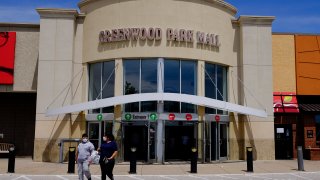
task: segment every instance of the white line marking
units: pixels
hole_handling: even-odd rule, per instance
[[[127,176],[134,179],[143,180],[144,180],[144,179],[136,177],[136,176],[131,175]]]
[[[234,178],[226,176],[220,175],[214,175],[218,177],[222,177],[228,179],[237,179],[239,178]]]
[[[263,179],[271,179],[271,180],[274,178],[265,177],[261,177],[257,175],[259,174],[255,175],[251,175],[245,174],[245,176],[254,177],[254,178]],[[265,174],[264,173],[264,175],[265,175]]]
[[[290,175],[296,176],[296,177],[309,180],[313,180],[305,177],[303,177],[298,175],[294,173],[290,173]]]
[[[55,176],[64,180],[68,180],[68,179],[63,177],[59,175],[57,175]]]
[[[23,178],[27,180],[33,180],[25,176],[20,176]]]
[[[206,178],[193,175],[189,175],[189,177],[198,178],[198,179],[209,180]]]
[[[22,177],[23,176],[20,176],[14,179],[11,180],[16,180]]]
[[[166,179],[177,180],[177,179],[166,176],[160,175],[159,177]]]

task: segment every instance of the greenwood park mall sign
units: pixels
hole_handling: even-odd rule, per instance
[[[99,41],[101,44],[114,42],[133,41],[141,40],[158,41],[162,40],[163,32],[161,28],[154,28],[126,28],[107,30],[101,31],[99,34]],[[194,30],[176,29],[168,28],[166,30],[166,37],[167,41],[193,43],[195,40],[199,44],[212,46],[213,47],[219,48],[221,44],[220,45],[219,35],[201,32],[199,31],[195,32]]]

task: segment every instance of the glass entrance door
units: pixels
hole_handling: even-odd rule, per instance
[[[207,162],[220,160],[222,161],[227,160],[228,152],[228,123],[219,123],[211,121],[207,121],[205,127],[205,136],[206,140],[205,149],[205,158]]]
[[[219,154],[220,160],[227,160],[228,152],[228,124],[226,123],[220,123],[219,126],[219,148],[220,146]]]
[[[88,122],[88,134],[90,142],[95,146],[95,150],[96,149],[99,147],[100,143],[100,139],[101,129],[100,122]]]
[[[122,131],[123,131],[122,135],[124,151],[124,161],[129,161],[130,159],[131,152],[131,148],[136,148],[136,154],[137,160],[148,162],[154,161],[156,157],[155,143],[156,141],[156,124],[155,122],[145,121],[132,121],[128,122],[122,122]]]
[[[190,160],[191,154],[191,148],[195,146],[196,148],[197,144],[197,133],[198,123],[194,122],[174,121],[166,121],[165,124],[165,161],[173,161]]]

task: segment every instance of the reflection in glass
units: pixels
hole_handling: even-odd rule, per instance
[[[179,102],[169,101],[164,101],[164,112],[177,113],[181,112],[180,111]]]
[[[88,136],[90,137],[88,137],[91,143],[92,142],[94,144],[95,148],[99,147],[99,123],[89,123],[88,126]]]
[[[125,95],[131,94],[135,94],[140,92],[139,86],[140,76],[140,60],[125,60],[124,63],[124,80],[125,78],[124,85],[124,89]]]
[[[90,101],[102,98],[97,96],[101,93],[101,63],[93,63],[95,64],[91,64],[90,67],[89,74],[90,72],[89,85],[89,99]],[[90,111],[93,113],[100,113],[100,109],[94,109]]]
[[[148,93],[157,92],[157,60],[155,59],[149,59],[145,60],[142,60],[141,63],[141,93]]]
[[[157,112],[157,101],[144,101],[146,102],[141,102],[141,112]]]
[[[125,60],[124,63],[124,87],[124,91],[125,95],[132,94],[136,94],[140,92],[139,88],[140,74],[140,60]],[[125,104],[125,111],[128,112],[139,112],[139,102],[133,102],[135,103],[131,103]]]
[[[205,77],[205,97],[216,99],[224,101],[227,101],[227,71],[226,67],[218,65],[207,63],[205,65],[205,72],[206,70]],[[208,114],[227,114],[227,112],[220,110],[210,108],[206,108],[205,111]]]
[[[196,82],[197,76],[197,68],[196,61],[192,61],[174,60],[166,59],[164,62],[164,92],[172,93],[176,93],[196,95],[197,93],[197,86],[196,88],[197,80]],[[169,112],[186,113],[184,112],[192,113],[196,112],[196,105],[186,103],[174,102],[164,102],[164,111]]]
[[[181,93],[184,94],[196,95],[197,93],[196,84],[197,74],[197,66],[195,61],[181,61]],[[196,113],[196,105],[191,104],[187,103],[181,103],[181,113]]]
[[[108,61],[103,63],[102,76],[102,90],[103,88],[102,96],[103,100],[105,98],[113,97],[114,95],[115,76],[114,70],[115,66],[115,62],[113,61]],[[114,111],[114,106],[109,106],[111,107],[106,107],[102,108],[102,112],[105,113],[113,113]]]
[[[115,79],[114,72],[115,62],[113,61],[106,61],[106,62],[90,64],[89,71],[89,99],[90,101],[98,99],[113,97],[114,95],[114,84]],[[114,109],[114,107],[104,107],[106,108],[102,108],[102,112],[105,113],[113,113]],[[89,112],[91,113],[101,113],[100,108],[98,109],[94,109]]]
[[[181,61],[181,93],[184,94],[196,95],[196,82],[197,74],[196,76],[197,69],[195,61]]]
[[[179,60],[165,60],[164,63],[164,92],[171,93],[180,93],[180,64]]]

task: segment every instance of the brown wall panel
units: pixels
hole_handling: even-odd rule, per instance
[[[318,51],[312,51],[310,52],[302,52],[295,54],[297,55],[296,57],[298,61],[299,59],[299,63],[305,63],[303,62],[310,63],[316,63],[320,64],[320,52]]]
[[[307,35],[297,35],[295,36],[296,46],[296,52],[300,52],[313,51],[319,50],[319,42],[317,40],[317,36]]]
[[[296,76],[297,82],[297,95],[320,95],[320,36],[304,35],[295,35],[296,57],[296,70],[297,78]]]
[[[299,63],[299,70],[297,72],[297,76],[300,78],[307,78],[316,80],[320,80],[320,62],[319,64],[309,63]]]

